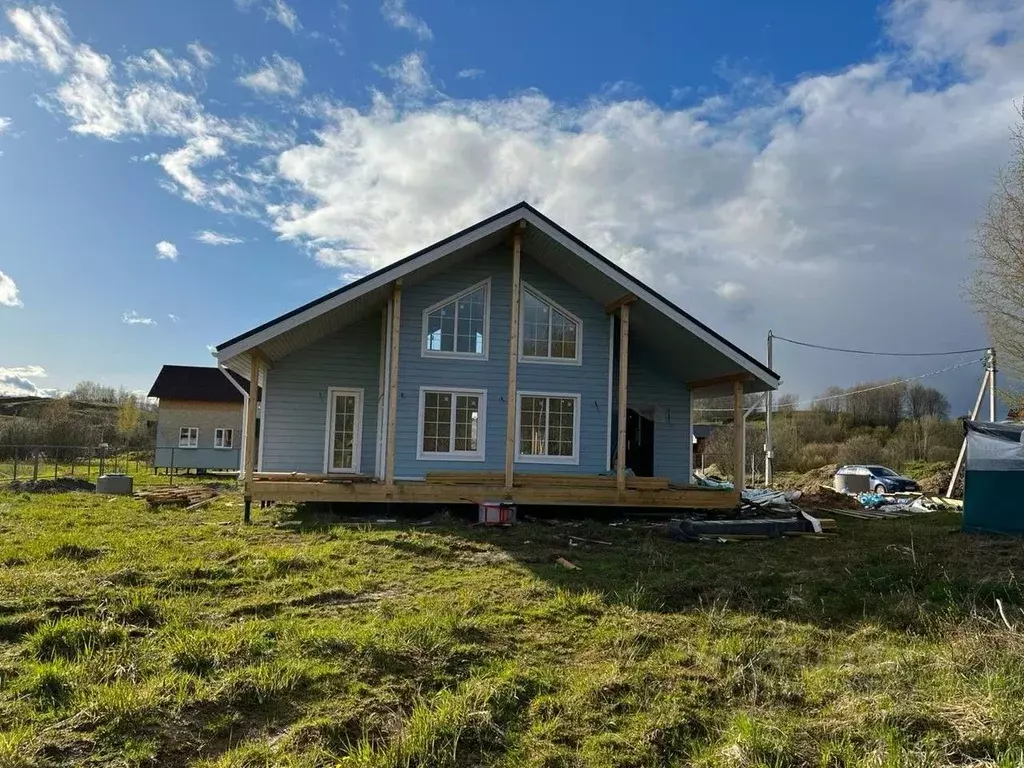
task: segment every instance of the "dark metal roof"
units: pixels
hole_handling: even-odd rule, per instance
[[[718,425],[696,424],[692,428],[693,436],[697,438],[709,438],[714,431],[718,428]]]
[[[220,369],[211,367],[164,365],[150,391],[149,396],[163,399],[206,402],[243,403],[243,396],[228,380]],[[248,390],[249,381],[233,372],[228,372],[243,390]]]
[[[762,363],[660,294],[598,252],[525,201],[514,205],[391,264],[256,327],[216,346],[219,351],[262,331],[278,323],[349,291],[367,281],[378,277],[431,251],[487,225],[519,209],[528,210],[624,277],[639,284],[650,293],[740,355],[746,360],[776,379],[781,377]]]

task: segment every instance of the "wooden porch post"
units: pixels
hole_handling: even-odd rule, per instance
[[[625,490],[626,450],[628,368],[629,325],[630,303],[625,303],[619,309],[620,324],[619,329],[618,405],[618,414],[617,427],[618,431],[616,469],[617,490],[621,493]]]
[[[392,489],[394,484],[395,444],[396,438],[397,416],[398,365],[399,359],[402,282],[399,280],[394,283],[392,298],[392,320],[390,346],[389,392],[388,401],[387,428],[385,470],[385,485]]]
[[[250,351],[250,368],[249,391],[246,401],[246,408],[244,424],[244,457],[243,478],[244,500],[244,523],[249,524],[251,517],[252,483],[255,464],[256,440],[256,420],[258,404],[259,380],[261,365],[260,353],[255,349]]]
[[[525,227],[525,221],[520,221],[514,228],[513,233],[512,296],[511,307],[507,385],[507,401],[504,488],[507,494],[512,492],[514,482],[515,432],[516,425],[518,351],[519,347],[521,292],[521,254],[522,232]]]
[[[734,484],[737,491],[742,491],[745,484],[745,426],[743,392],[743,383],[736,379],[733,383],[734,394]]]

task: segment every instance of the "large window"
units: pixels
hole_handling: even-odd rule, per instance
[[[474,286],[459,294],[429,308],[424,312],[422,352],[424,356],[443,356],[473,358],[487,358],[489,314],[489,279]]]
[[[445,388],[431,388],[425,387],[420,390],[419,444],[417,455],[420,459],[469,460],[484,460],[486,398],[486,391]]]
[[[524,285],[522,293],[520,357],[523,361],[568,363],[577,364],[581,362],[581,352],[582,326],[580,320],[532,288]]]
[[[196,427],[181,427],[179,431],[179,448],[198,448],[198,443],[199,429]]]
[[[233,429],[229,428],[216,428],[214,436],[214,448],[219,449],[229,449],[233,448]]]
[[[519,393],[517,407],[517,460],[527,462],[560,463],[579,464],[579,414],[580,398],[577,394],[529,393]]]

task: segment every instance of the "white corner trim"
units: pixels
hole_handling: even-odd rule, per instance
[[[476,360],[489,360],[489,342],[491,303],[491,278],[489,277],[430,306],[423,310],[420,337],[421,357],[449,359]],[[483,287],[485,297],[483,337],[483,353],[453,351],[431,350],[427,348],[427,337],[428,319],[430,314],[450,304],[455,303],[457,312],[457,302],[462,298],[477,291]],[[456,315],[456,337],[458,330],[457,313]]]
[[[457,461],[467,461],[480,462],[485,461],[486,455],[487,423],[487,390],[482,388],[471,388],[423,385],[419,389],[416,460]],[[425,414],[425,396],[427,392],[449,393],[453,395],[476,395],[479,400],[479,414],[477,430],[478,450],[473,452],[457,451],[453,449],[448,452],[423,452],[423,445]],[[456,405],[453,397],[451,420],[451,429],[450,444],[454,446]]]
[[[362,448],[362,434],[364,410],[364,392],[363,388],[338,387],[328,387],[327,393],[324,456],[324,473],[339,474],[359,474]],[[338,468],[332,467],[333,455],[333,441],[336,395],[351,395],[356,397],[353,444],[353,468]]]
[[[518,355],[519,362],[526,363],[536,363],[548,365],[566,365],[581,366],[583,361],[583,323],[580,318],[525,281],[521,281],[520,312],[519,324],[520,328]],[[547,357],[525,356],[523,351],[524,347],[525,337],[522,331],[525,317],[525,304],[523,296],[527,291],[574,322],[577,328],[576,345],[576,357],[571,359]],[[548,337],[548,346],[550,352],[551,342],[551,318],[549,314]]]
[[[611,463],[612,433],[613,382],[615,326],[615,313],[609,315],[609,340],[608,363],[607,386],[607,415],[606,438],[606,450],[605,454],[606,466],[606,471],[610,472],[612,468]]]
[[[515,427],[515,461],[519,463],[550,464],[580,465],[580,457],[581,393],[550,392],[545,391],[518,390],[516,396]],[[521,428],[522,400],[523,396],[571,399],[575,401],[573,412],[573,455],[569,457],[561,456],[533,455],[523,455],[521,449]]]

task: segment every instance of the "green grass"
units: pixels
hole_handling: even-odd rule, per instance
[[[750,766],[834,768],[857,766],[1021,765],[1024,753],[1024,635],[1003,626],[995,601],[1002,599],[1009,620],[1024,631],[1023,555],[1019,541],[963,535],[951,514],[882,521],[841,520],[838,537],[706,544],[676,544],[645,523],[523,524],[512,530],[480,529],[442,516],[434,526],[346,526],[285,506],[257,514],[257,524],[242,527],[240,498],[228,495],[198,510],[151,510],[139,500],[79,494],[39,495],[0,493],[0,766],[356,766],[370,768],[425,766]],[[569,546],[569,534],[614,543]],[[561,555],[582,568],[568,571],[554,562]]]

